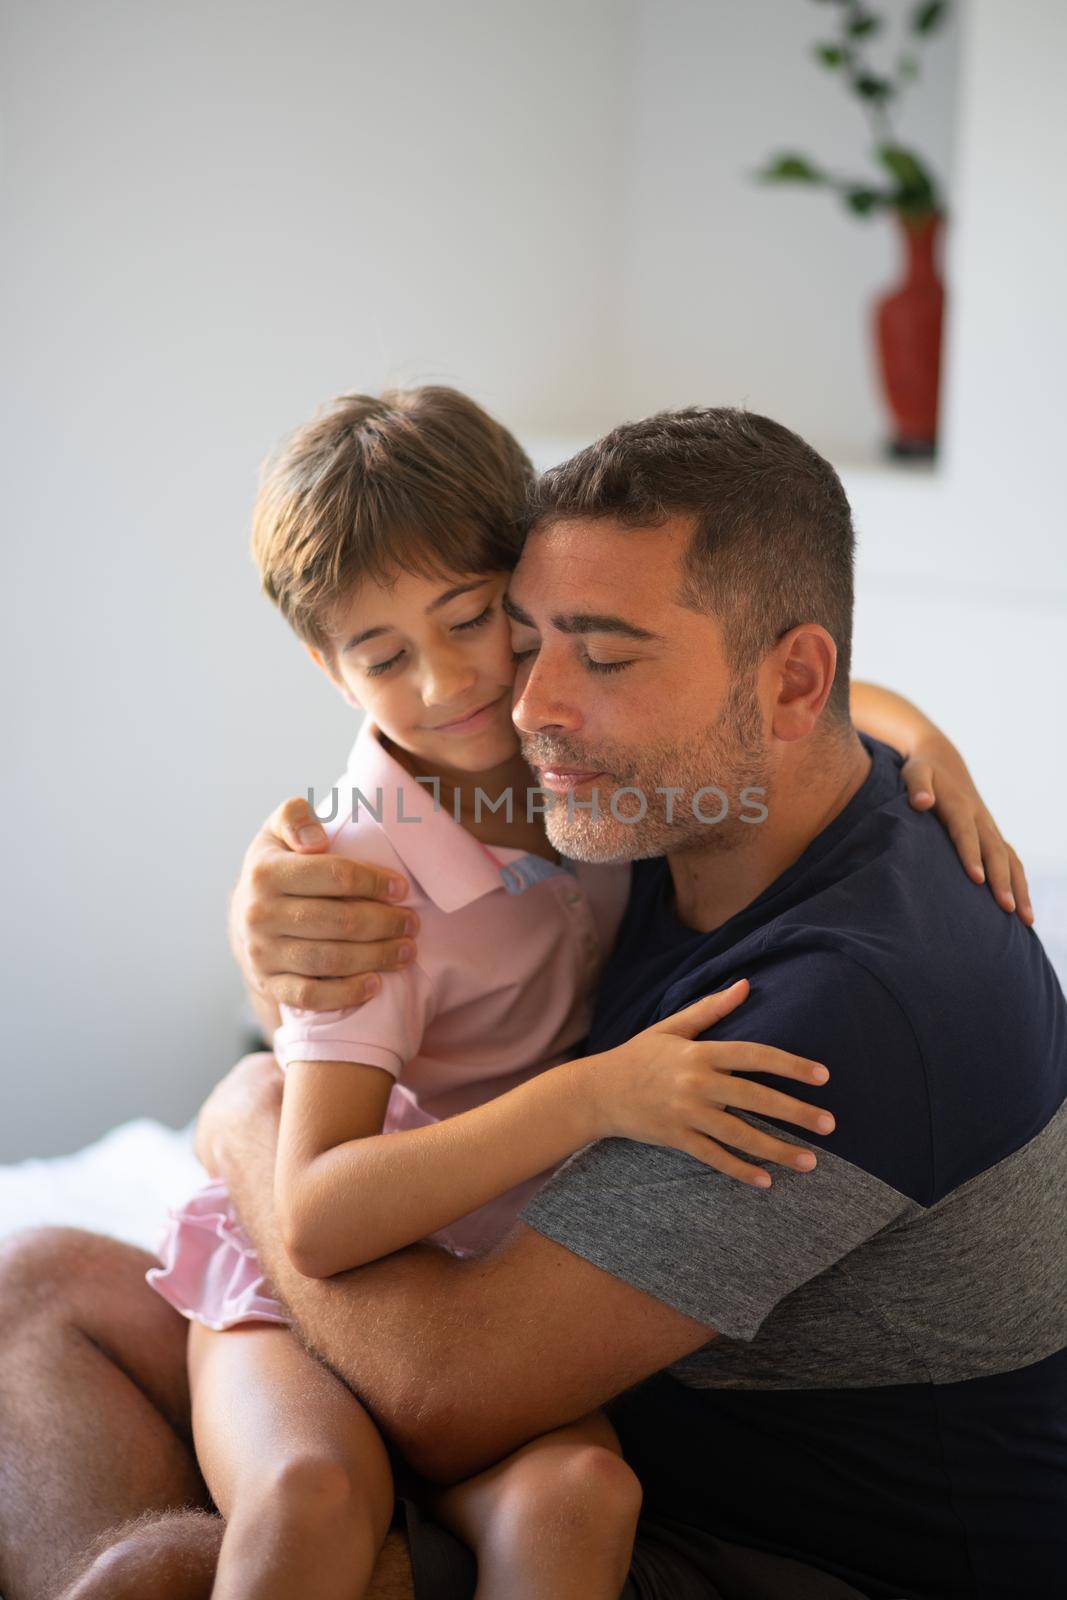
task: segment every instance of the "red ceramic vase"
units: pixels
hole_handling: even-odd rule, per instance
[[[883,389],[893,421],[892,453],[901,456],[932,457],[936,448],[944,288],[938,273],[936,249],[943,219],[939,214],[931,213],[915,218],[899,214],[897,219],[905,251],[905,277],[901,286],[876,302],[874,310],[876,342]]]

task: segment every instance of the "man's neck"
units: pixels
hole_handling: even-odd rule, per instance
[[[752,902],[786,870],[847,805],[867,778],[872,761],[854,731],[835,742],[822,742],[780,773],[767,799],[768,817],[760,824],[746,824],[735,849],[724,849],[721,844],[668,854],[675,895],[674,914],[686,925],[702,932],[712,932]]]

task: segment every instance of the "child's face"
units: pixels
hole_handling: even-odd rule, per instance
[[[463,772],[487,771],[515,755],[519,743],[510,717],[514,671],[509,624],[499,605],[509,573],[473,574],[428,579],[401,572],[389,586],[367,580],[354,590],[336,616],[332,670],[312,651],[350,702],[362,707],[392,741],[435,766]]]

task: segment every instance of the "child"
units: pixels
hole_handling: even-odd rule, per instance
[[[526,802],[531,779],[509,718],[514,662],[500,598],[517,555],[530,466],[514,439],[472,402],[445,388],[344,397],[295,434],[262,480],[252,542],[265,590],[348,701],[367,712],[326,825],[332,849],[404,873],[420,920],[418,962],[382,977],[380,992],[358,1010],[313,1013],[284,1007],[273,1047],[286,1074],[276,1172],[276,1208],[293,1262],[311,1276],[330,1276],[428,1238],[460,1254],[490,1249],[558,1163],[594,1139],[615,1135],[692,1148],[694,1133],[741,1131],[723,1106],[751,1107],[819,1132],[832,1122],[815,1108],[717,1069],[715,1044],[688,1042],[744,1000],[745,984],[700,1002],[615,1051],[581,1060],[594,988],[627,900],[628,867],[577,865],[557,858]],[[149,1282],[191,1320],[189,1354],[196,1446],[207,1484],[227,1523],[213,1595],[355,1597],[365,1590],[395,1500],[389,1455],[373,1423],[353,1394],[300,1344],[262,1274],[221,1182],[207,1183],[173,1219]],[[625,1577],[641,1495],[607,1420],[596,1414],[534,1442],[478,1478],[444,1492],[434,1510],[476,1550],[480,1597],[617,1596]],[[568,1461],[599,1462],[592,1515],[568,1502]],[[820,1083],[826,1070],[765,1049],[752,1067]],[[535,1572],[511,1548],[537,1517],[553,1521]],[[761,1133],[755,1153],[805,1170],[816,1163],[811,1153]],[[732,1160],[709,1135],[702,1158],[714,1167]],[[694,1057],[708,1075],[698,1096],[691,1088]],[[746,1181],[771,1181],[755,1166]]]

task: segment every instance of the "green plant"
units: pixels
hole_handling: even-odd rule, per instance
[[[837,75],[856,96],[868,118],[874,140],[873,159],[881,170],[877,180],[856,180],[835,175],[792,150],[775,155],[756,176],[760,181],[828,188],[840,194],[848,209],[858,217],[889,210],[915,221],[943,210],[943,201],[933,174],[919,155],[898,141],[893,125],[893,114],[907,85],[919,75],[917,49],[945,23],[951,11],[950,0],[922,0],[911,7],[905,29],[908,46],[900,51],[892,75],[873,70],[866,56],[867,45],[885,32],[885,19],[858,0],[816,0],[837,7],[838,38],[816,43],[813,55],[823,68]]]

